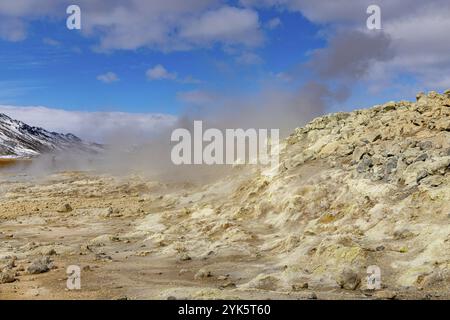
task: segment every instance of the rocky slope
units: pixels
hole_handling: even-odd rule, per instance
[[[418,95],[416,102],[392,102],[369,109],[323,116],[294,132],[282,145],[280,167],[277,173],[266,168],[236,167],[232,175],[213,184],[201,186],[165,185],[134,176],[128,179],[75,173],[52,176],[46,181],[6,181],[0,191],[0,238],[0,262],[4,260],[3,282],[22,281],[0,285],[0,297],[30,296],[69,298],[119,297],[138,298],[257,298],[318,299],[367,298],[388,299],[397,298],[450,299],[450,91],[442,95],[431,92]],[[64,271],[69,264],[83,265],[83,291],[65,292]],[[42,275],[30,275],[26,270],[43,255],[50,255],[54,268]],[[381,290],[368,290],[366,279],[368,266],[381,268]]]
[[[443,96],[433,92],[417,95],[417,102],[392,102],[366,110],[333,114],[318,118],[296,132],[288,138],[282,150],[280,170],[276,175],[263,171],[242,184],[223,200],[222,196],[212,199],[194,201],[194,205],[186,204],[185,213],[175,212],[160,216],[167,229],[156,237],[172,239],[172,245],[196,256],[235,250],[257,257],[271,257],[274,262],[271,266],[265,265],[259,274],[240,287],[253,289],[290,291],[307,286],[319,290],[340,288],[353,290],[367,288],[365,277],[368,265],[376,265],[381,269],[384,288],[396,291],[434,289],[448,297],[450,280],[450,93],[448,90]],[[196,240],[204,235],[207,240],[202,247]],[[171,238],[178,234],[186,235],[182,241]],[[222,182],[209,190],[222,190]],[[228,183],[233,183],[234,176]]]
[[[4,114],[0,114],[0,157],[19,157],[19,158],[36,156],[43,153],[58,151],[77,151],[96,152],[100,150],[102,146],[94,144],[87,143],[72,134],[63,134],[47,131],[44,129],[30,126],[20,121],[14,120]]]
[[[273,248],[275,254],[279,254],[280,263],[286,264],[285,270],[269,275],[264,275],[280,285],[289,286],[301,278],[317,285],[339,286],[349,288],[365,287],[364,276],[367,265],[377,265],[381,268],[384,285],[394,289],[441,287],[448,297],[450,280],[450,94],[448,90],[443,96],[433,92],[418,95],[416,103],[404,101],[396,103],[392,102],[366,110],[334,114],[316,119],[303,128],[298,129],[288,140],[282,156],[282,173],[268,180],[262,177],[257,180],[264,190],[251,188],[255,195],[244,203],[243,210],[253,205],[259,209],[254,214],[276,230],[278,240]]]

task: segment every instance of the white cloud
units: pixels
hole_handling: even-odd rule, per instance
[[[26,37],[26,27],[23,21],[19,19],[15,18],[4,18],[0,13],[0,39],[14,42],[23,41]]]
[[[51,38],[45,37],[45,39],[44,37],[42,41],[45,45],[46,44],[50,46],[58,47],[62,44],[60,42],[56,40]]]
[[[328,1],[306,0],[239,0],[240,6],[228,6],[225,0],[130,0],[125,2],[118,0],[78,0],[83,16],[83,35],[100,40],[98,46],[100,50],[128,49],[132,50],[144,47],[162,51],[187,50],[209,47],[217,44],[225,48],[232,46],[245,48],[240,52],[245,52],[256,46],[265,43],[258,10],[262,7],[268,7],[300,13],[312,22],[322,26],[325,33],[342,28],[365,28],[367,16],[366,9],[374,0],[342,0]],[[448,34],[450,19],[450,2],[446,0],[379,0],[375,2],[381,7],[383,31],[392,37],[396,56],[390,61],[381,62],[389,74],[406,73],[416,75],[429,85],[440,83],[437,78],[440,73],[450,73],[450,62]],[[44,18],[65,19],[65,9],[72,0],[24,0],[8,1],[0,1],[0,38],[10,41],[20,41],[26,38],[28,22]],[[264,26],[271,28],[279,25],[276,17]]]
[[[299,12],[312,22],[317,23],[361,23],[365,23],[368,16],[366,12],[369,5],[378,4],[382,9],[382,14],[383,18],[390,19],[398,17],[411,12],[419,11],[421,7],[425,7],[430,3],[447,4],[448,0],[433,0],[429,1],[413,0],[340,0],[328,1],[306,0],[240,0],[241,4],[250,8],[273,7],[279,9],[285,9],[294,12]]]
[[[383,81],[388,87],[390,79],[403,74],[418,79],[418,89],[445,89],[448,85],[448,81],[443,80],[446,74],[450,74],[450,43],[447,39],[450,28],[450,0],[432,0],[428,1],[416,0],[379,0],[375,3],[380,6],[383,32],[391,38],[391,48],[394,55],[391,59],[373,64],[368,75],[369,80],[376,81]],[[369,5],[374,4],[373,0],[360,0],[356,1],[344,0],[328,1],[306,0],[239,0],[243,7],[254,8],[270,7],[293,12],[299,12],[312,22],[324,26],[322,31],[329,36],[331,32],[342,29],[357,29],[366,30],[366,21],[368,17],[366,10]],[[378,78],[382,73],[385,79]],[[356,44],[350,48],[356,48]]]
[[[197,90],[192,90],[194,91],[181,92],[177,93],[177,98],[181,101],[191,105],[206,105],[212,103],[216,99],[215,95],[209,92]]]
[[[263,37],[259,30],[260,26],[258,12],[251,10],[225,6],[219,9],[206,12],[198,18],[189,20],[185,23],[180,32],[182,38],[186,39],[192,43],[206,45],[217,42],[221,42],[230,45],[237,44],[241,44],[249,46],[253,46],[261,44]]]
[[[271,30],[278,28],[282,24],[280,18],[276,17],[277,18],[274,18],[270,20],[266,23],[267,28]]]
[[[450,43],[447,39],[450,28],[450,2],[440,4],[439,1],[430,2],[425,5],[418,6],[412,10],[408,10],[396,18],[386,19],[383,26],[384,30],[392,39],[391,43],[394,56],[392,60],[383,63],[377,68],[384,69],[387,77],[394,77],[399,74],[409,74],[415,76],[419,82],[420,90],[425,89],[432,89],[437,90],[448,89],[450,85],[449,81],[445,81],[446,75],[450,73]]]
[[[185,77],[186,78],[180,80],[181,83],[188,84],[201,84],[202,82],[202,81],[191,76],[189,76]]]
[[[240,55],[236,57],[236,62],[246,65],[256,65],[261,64],[264,62],[262,58],[258,55],[254,53],[250,52],[245,52]]]
[[[115,73],[111,72],[107,72],[107,73],[97,76],[97,80],[98,80],[105,83],[109,84],[110,83],[116,82],[120,80],[118,76]]]
[[[111,112],[93,112],[71,111],[50,108],[39,106],[21,107],[23,106],[4,106],[0,105],[0,113],[4,113],[14,119],[22,121],[30,125],[41,127],[47,130],[63,133],[72,133],[86,140],[97,142],[103,142],[108,140],[108,138],[113,136],[128,135],[132,132],[141,135],[152,134],[163,128],[172,125],[176,120],[175,116],[163,114],[141,113]]]
[[[163,51],[186,50],[202,47],[208,47],[217,43],[223,46],[235,45],[252,46],[260,43],[262,39],[258,14],[255,10],[229,6],[222,0],[133,0],[125,1],[113,0],[109,1],[99,0],[78,0],[77,4],[82,8],[82,34],[100,39],[98,50],[133,49],[145,47]],[[23,40],[26,36],[26,22],[43,18],[66,19],[65,10],[68,5],[72,4],[72,0],[18,0],[16,1],[0,1],[0,37],[13,41]],[[15,26],[11,27],[13,22]]]
[[[159,80],[167,80],[174,81],[185,84],[197,84],[201,83],[201,81],[191,76],[187,76],[183,78],[179,77],[177,73],[175,72],[169,72],[163,65],[159,64],[147,70],[146,73],[147,79],[156,81]]]
[[[159,64],[152,68],[148,69],[146,73],[148,79],[151,80],[176,80],[178,77],[176,73],[172,73],[168,71],[167,70],[163,65]]]
[[[278,80],[285,82],[291,82],[293,79],[292,75],[289,74],[285,72],[281,72],[274,74],[274,77]]]

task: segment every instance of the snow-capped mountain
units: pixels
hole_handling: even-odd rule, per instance
[[[89,143],[84,141],[72,134],[63,134],[54,132],[50,132],[42,128],[30,126],[20,121],[15,120],[0,112],[0,157],[33,157],[43,153],[62,151],[84,152],[97,153],[103,149],[101,145],[93,143]]]

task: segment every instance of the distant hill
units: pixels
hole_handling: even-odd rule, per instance
[[[4,114],[0,114],[0,157],[23,158],[38,156],[39,154],[63,151],[97,153],[103,149],[102,145],[93,143],[86,142],[72,134],[63,134],[54,132],[50,132],[42,128],[30,126],[22,122],[11,118]]]

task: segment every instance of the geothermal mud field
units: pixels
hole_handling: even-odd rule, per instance
[[[278,170],[248,166],[236,166],[226,176],[209,183],[162,183],[137,174],[120,176],[89,171],[77,172],[57,172],[37,177],[26,172],[2,171],[0,181],[0,299],[232,299],[236,298],[267,299],[450,299],[450,97],[432,92],[418,96],[417,102],[388,103],[371,109],[324,116],[297,130],[283,142]],[[77,264],[81,269],[81,290],[68,291],[66,267]],[[381,271],[381,289],[369,290],[366,279],[368,267],[376,265]]]

